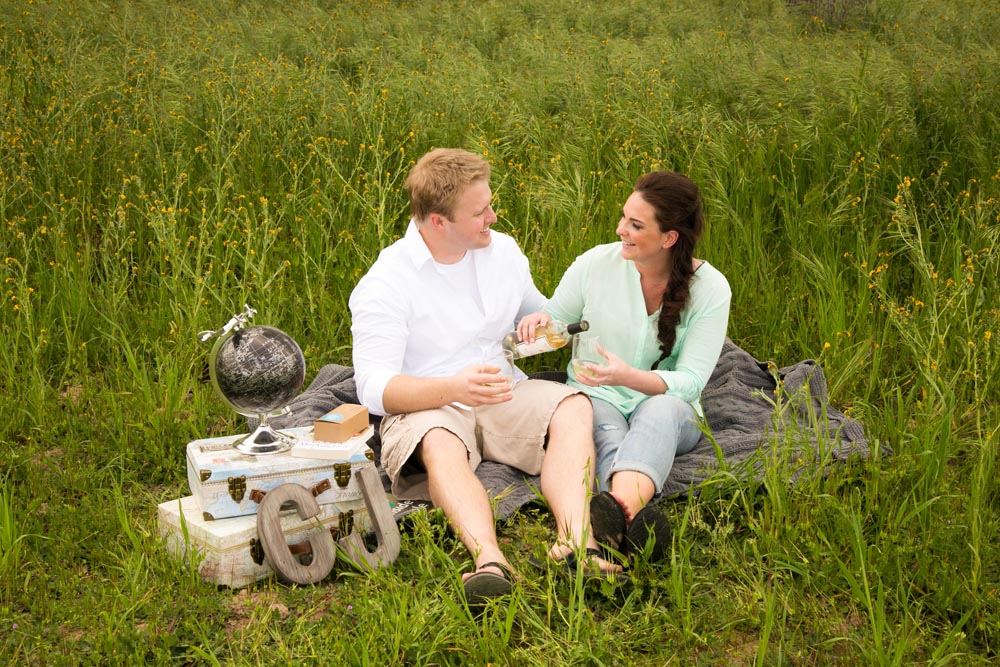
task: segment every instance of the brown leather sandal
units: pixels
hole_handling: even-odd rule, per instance
[[[479,610],[491,599],[510,594],[512,590],[513,574],[509,567],[498,562],[489,562],[478,566],[476,572],[463,582],[463,589],[466,601],[470,608],[475,608]],[[501,574],[485,571],[486,568],[495,568],[500,570]]]

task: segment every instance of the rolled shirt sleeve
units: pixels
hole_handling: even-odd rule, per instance
[[[521,305],[514,322],[514,326],[524,316],[541,310],[545,307],[547,300],[542,293],[538,290],[533,281],[529,279],[526,282]]]
[[[585,289],[589,279],[589,267],[591,259],[585,255],[577,258],[564,273],[551,299],[545,304],[544,309],[552,318],[567,323],[577,322],[582,319],[586,302]]]

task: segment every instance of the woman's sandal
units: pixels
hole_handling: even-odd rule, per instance
[[[648,548],[648,562],[655,563],[664,559],[670,549],[672,530],[668,518],[661,508],[651,502],[646,505],[630,520],[624,508],[612,494],[605,491],[592,497],[590,506],[591,524],[595,539],[601,546],[614,552],[619,552],[623,555],[633,555],[644,552]]]
[[[590,520],[594,538],[601,546],[613,551],[620,551],[628,529],[628,517],[625,510],[614,496],[610,492],[604,491],[590,498]]]
[[[650,502],[638,512],[627,528],[624,546],[627,552],[634,554],[641,553],[648,549],[648,563],[656,563],[662,561],[670,550],[672,534],[671,526],[667,517],[663,510]]]
[[[491,599],[510,594],[512,589],[513,574],[509,567],[498,562],[487,562],[477,567],[476,572],[466,579],[463,583],[463,589],[466,601],[470,608],[475,607],[480,609]],[[488,568],[497,568],[501,574],[485,571]]]

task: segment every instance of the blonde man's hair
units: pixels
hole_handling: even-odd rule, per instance
[[[489,180],[491,171],[490,166],[481,156],[461,149],[435,149],[424,155],[411,170],[404,184],[409,193],[411,214],[416,221],[424,221],[432,212],[451,218],[456,198],[464,188],[477,181]]]

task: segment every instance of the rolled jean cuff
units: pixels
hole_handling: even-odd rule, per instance
[[[608,476],[609,480],[618,472],[635,472],[640,473],[648,477],[653,482],[657,495],[661,492],[670,471],[660,471],[647,463],[642,461],[622,460],[617,460],[613,465]]]

